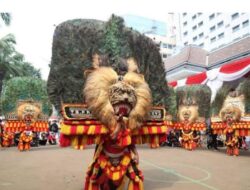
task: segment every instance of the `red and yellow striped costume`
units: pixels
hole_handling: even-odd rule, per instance
[[[198,131],[205,130],[206,128],[206,124],[204,123],[192,123],[187,125],[185,122],[177,122],[176,124],[175,122],[173,128],[182,131],[181,142],[182,147],[188,150],[192,150],[196,149],[199,145],[199,137],[195,137],[194,135],[194,131]]]
[[[4,132],[3,135],[3,142],[2,143],[3,147],[10,147],[13,143],[14,136],[13,133],[8,132]]]
[[[32,142],[33,136],[31,131],[27,130],[26,130],[22,132],[19,138],[18,149],[21,151],[26,151],[30,150],[30,143]]]
[[[238,138],[239,137],[235,136],[234,131],[231,127],[228,126],[224,131],[224,134],[226,134],[226,143],[225,143],[227,147],[227,154],[229,155],[233,155],[238,156],[239,154],[239,149]]]
[[[194,139],[193,135],[193,131],[190,130],[186,131],[182,130],[182,136],[181,143],[182,147],[188,150],[193,150],[196,146],[196,144],[193,139]]]
[[[227,153],[229,155],[233,155],[238,156],[239,154],[238,141],[238,137],[248,136],[250,133],[250,122],[248,121],[239,121],[237,122],[232,122],[230,125],[225,122],[213,122],[211,127],[212,127],[214,135],[215,134],[224,134],[226,135],[226,139]]]
[[[93,161],[89,167],[87,172],[84,190],[98,190],[102,189],[109,190],[113,189],[122,190],[128,181],[128,190],[143,190],[143,176],[138,167],[138,155],[135,148],[135,144],[143,144],[147,143],[154,148],[159,147],[160,142],[165,142],[166,138],[167,127],[172,125],[172,123],[167,121],[151,121],[145,122],[141,128],[132,130],[126,128],[121,130],[118,135],[115,141],[110,136],[110,132],[107,127],[103,125],[98,121],[94,119],[77,120],[69,120],[66,116],[64,121],[61,125],[61,133],[60,142],[61,146],[72,146],[78,149],[87,145],[97,144],[94,156]]]
[[[18,149],[21,151],[28,150],[30,150],[30,143],[31,143],[33,138],[32,133],[32,132],[47,132],[48,130],[48,122],[46,121],[36,121],[31,124],[28,128],[28,130],[27,131],[26,121],[24,120],[8,120],[5,126],[5,131],[9,133],[21,133],[19,139]],[[31,132],[29,135],[28,132],[29,131]]]

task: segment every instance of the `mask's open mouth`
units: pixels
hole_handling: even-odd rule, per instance
[[[189,120],[190,114],[186,113],[184,113],[183,116],[186,121]]]
[[[232,116],[227,116],[226,119],[228,122],[232,122],[233,120]]]
[[[114,104],[113,107],[116,115],[120,116],[124,116],[128,117],[131,110],[132,110],[132,106],[128,103],[127,102],[125,103],[126,102],[122,102],[120,103]]]

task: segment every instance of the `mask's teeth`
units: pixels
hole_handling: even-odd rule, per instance
[[[116,114],[117,113],[119,112],[119,106],[115,106],[114,109]]]

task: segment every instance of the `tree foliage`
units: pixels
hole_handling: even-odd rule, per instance
[[[40,79],[31,77],[16,77],[7,81],[4,85],[1,98],[2,102],[2,112],[7,113],[14,110],[16,105],[17,100],[24,100],[31,99],[37,101],[42,102],[43,106],[43,112],[49,114],[49,112],[51,108],[51,106],[49,102],[47,93],[46,88],[46,82]]]
[[[41,82],[41,75],[40,70],[36,69],[29,63],[25,61],[24,55],[18,52],[15,47],[16,43],[15,38],[13,34],[8,34],[0,39],[0,88],[1,100],[3,100],[0,111],[8,111],[14,108],[15,104],[18,99],[28,98],[37,99],[37,97],[40,97],[42,101],[45,101],[47,94],[45,97],[46,88],[46,84],[43,82]],[[11,15],[8,13],[0,13],[0,19],[2,19],[6,25],[10,25],[11,19]],[[33,78],[17,78],[9,80],[13,78],[18,76],[28,76]],[[48,105],[46,102],[44,109],[47,110],[49,109]],[[4,91],[2,95],[2,89],[4,83]],[[33,92],[39,94],[33,94]]]
[[[241,87],[239,87],[240,89],[240,93],[244,95],[245,101],[245,111],[248,115],[250,112],[250,76],[244,80],[239,86]]]
[[[0,16],[3,21],[7,26],[10,25],[11,21],[11,14],[9,13],[0,13]]]
[[[30,76],[36,78],[41,78],[41,74],[39,70],[35,68],[29,63],[25,61],[24,55],[16,51],[15,47],[16,41],[14,35],[10,34],[7,35],[0,39],[0,93],[2,90],[3,81],[18,76]]]

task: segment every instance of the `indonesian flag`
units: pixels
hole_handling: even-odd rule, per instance
[[[188,77],[177,81],[174,81],[167,84],[170,86],[174,87],[179,87],[187,85],[201,84],[205,84],[211,88],[212,92],[212,100],[214,99],[217,92],[221,87],[224,81],[233,81],[238,79],[244,76],[250,72],[250,57],[235,61],[228,64],[224,65],[219,68],[217,68],[204,72],[194,75]]]

